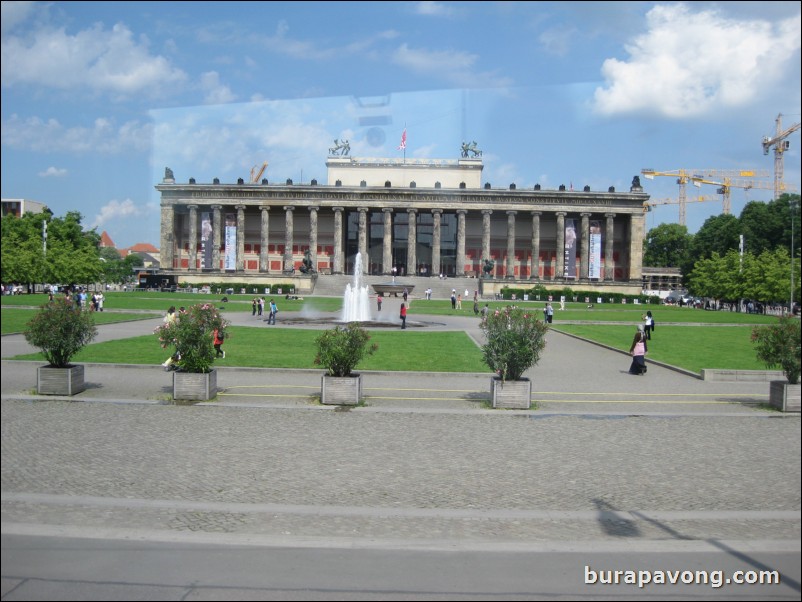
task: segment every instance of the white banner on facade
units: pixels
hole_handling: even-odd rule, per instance
[[[212,262],[213,240],[213,230],[211,213],[207,212],[201,212],[201,266],[204,270],[213,268]]]
[[[576,279],[576,246],[577,237],[574,219],[566,219],[564,231],[565,232],[564,253],[564,277],[570,279]]]
[[[590,224],[588,270],[588,277],[591,279],[601,279],[601,243],[602,239],[601,230],[601,223],[598,221],[591,221]]]
[[[225,241],[225,254],[224,269],[227,271],[236,271],[237,235],[236,218],[234,213],[226,214]]]

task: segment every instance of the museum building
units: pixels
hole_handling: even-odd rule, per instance
[[[516,281],[527,287],[537,282],[549,288],[577,287],[581,289],[639,294],[642,287],[642,262],[646,195],[636,175],[628,192],[565,189],[545,190],[536,184],[532,189],[496,188],[482,181],[482,157],[453,160],[364,158],[331,155],[327,160],[327,183],[247,182],[241,177],[236,184],[208,183],[177,183],[169,167],[157,189],[161,195],[161,269],[189,284],[225,280],[262,284],[332,274],[352,274],[357,253],[361,254],[363,272],[367,275],[391,275],[423,277],[478,277],[495,284]]]

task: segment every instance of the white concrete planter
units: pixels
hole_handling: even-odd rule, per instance
[[[326,374],[322,376],[321,397],[321,403],[328,405],[358,405],[362,397],[362,376],[358,374],[354,374],[346,377],[339,377]]]
[[[85,390],[86,386],[84,376],[84,365],[74,365],[69,367],[63,368],[48,366],[42,366],[38,368],[37,375],[37,393],[43,395],[63,395],[72,396]]]
[[[772,407],[784,412],[800,412],[800,408],[802,393],[802,384],[790,384],[786,381],[770,381],[770,389],[769,402]]]
[[[173,372],[173,398],[176,400],[203,401],[211,399],[215,397],[217,393],[217,374],[215,369],[210,372],[205,373]]]
[[[531,381],[528,379],[502,381],[499,377],[492,377],[491,382],[492,404],[493,408],[529,409],[531,404]]]

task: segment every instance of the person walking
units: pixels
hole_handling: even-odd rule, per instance
[[[225,334],[216,328],[213,332],[213,336],[214,338],[213,342],[216,353],[216,358],[226,358],[226,353],[222,348],[225,338]]]
[[[377,296],[377,301],[378,311],[381,312],[383,300],[383,297],[381,293],[380,292]]]
[[[255,296],[252,301],[252,315],[254,318],[257,314],[258,304],[258,300]]]
[[[652,313],[649,309],[644,316],[644,330],[647,340],[651,340],[651,334],[654,329],[654,321]]]
[[[645,360],[645,356],[648,351],[644,329],[644,326],[638,325],[636,333],[629,351],[633,359],[628,373],[635,375],[644,375],[647,371]]]
[[[549,324],[553,322],[554,309],[551,303],[547,303],[546,310],[546,320]]]
[[[402,302],[400,308],[401,329],[406,329],[406,323],[407,311],[406,304]]]
[[[276,315],[278,311],[277,306],[273,298],[270,301],[270,306],[268,318],[268,324],[276,325]]]
[[[451,302],[452,310],[456,310],[456,290],[452,288],[451,298],[450,296]]]

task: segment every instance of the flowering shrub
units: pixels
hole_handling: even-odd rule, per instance
[[[61,368],[70,367],[70,361],[73,356],[94,339],[97,333],[97,329],[91,312],[83,311],[72,302],[64,297],[54,299],[41,307],[34,317],[28,322],[24,335],[27,342],[41,351],[51,367]]]
[[[793,317],[785,316],[778,319],[777,323],[766,326],[754,327],[751,334],[751,339],[756,348],[757,358],[769,368],[780,366],[790,384],[798,384],[800,378],[801,336],[800,320]]]
[[[548,330],[548,325],[531,314],[519,309],[509,309],[488,315],[481,327],[487,341],[482,347],[484,362],[503,380],[520,380],[527,369],[537,364],[546,344],[545,335]]]
[[[215,351],[213,347],[213,333],[215,329],[225,330],[230,323],[222,317],[219,310],[211,304],[199,304],[191,306],[184,312],[179,312],[175,321],[166,323],[158,327],[155,331],[163,348],[173,347],[176,353],[178,369],[185,372],[198,373],[207,373],[211,371],[215,356]]]
[[[378,348],[377,344],[368,345],[370,338],[368,331],[360,326],[358,322],[351,322],[344,326],[338,326],[333,329],[324,331],[316,340],[318,351],[314,363],[326,367],[329,375],[342,377],[349,376],[358,363],[367,356],[373,354]]]

